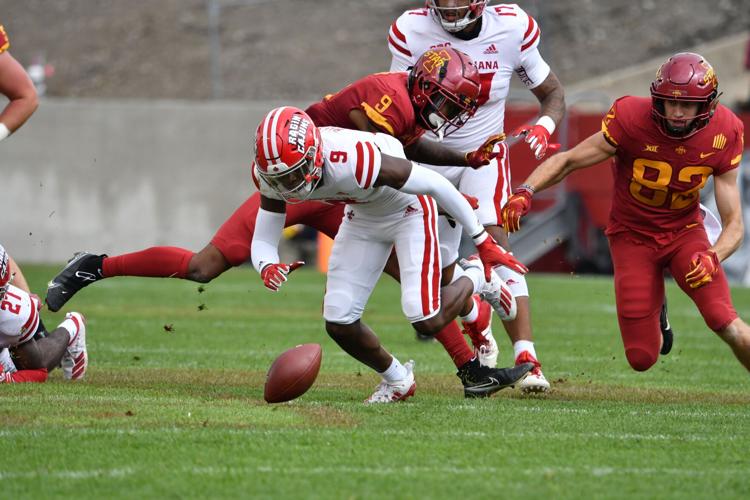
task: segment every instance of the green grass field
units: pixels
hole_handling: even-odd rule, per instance
[[[728,348],[705,326],[692,304],[672,283],[669,287],[670,315],[676,334],[674,351],[645,374],[632,371],[625,360],[617,328],[611,279],[573,276],[531,276],[530,283],[537,350],[554,390],[546,396],[525,397],[510,388],[487,400],[465,400],[451,362],[438,343],[418,343],[400,312],[398,288],[386,278],[380,283],[364,317],[401,361],[416,359],[417,396],[402,404],[367,407],[361,402],[377,386],[378,377],[343,353],[325,334],[321,314],[324,277],[306,269],[295,273],[280,294],[266,293],[253,270],[233,270],[203,288],[180,280],[119,278],[101,282],[81,292],[66,308],[83,312],[88,320],[89,370],[83,383],[65,383],[57,370],[48,384],[4,386],[0,392],[0,413],[6,455],[0,475],[9,498],[87,497],[110,498],[272,497],[335,498],[746,498],[750,497],[750,376],[735,360]],[[265,370],[281,351],[303,342],[320,342],[324,350],[321,374],[312,389],[299,400],[279,405],[267,405],[262,398]],[[25,266],[26,277],[40,295],[57,267]],[[732,295],[740,315],[750,319],[750,290],[736,289]],[[501,349],[501,365],[512,363],[512,349],[498,321],[495,330]],[[53,329],[63,314],[44,314],[45,324]]]

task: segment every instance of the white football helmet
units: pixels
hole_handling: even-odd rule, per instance
[[[438,5],[438,0],[426,0],[426,6],[432,15],[433,19],[437,22],[447,31],[451,33],[459,32],[476,20],[480,18],[489,0],[470,0],[468,4],[461,0],[440,0],[441,5]]]

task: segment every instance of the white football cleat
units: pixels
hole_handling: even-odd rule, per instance
[[[414,365],[414,361],[410,360],[404,364],[407,372],[406,378],[401,381],[389,384],[384,380],[380,383],[373,394],[369,398],[365,400],[365,404],[386,403],[391,403],[405,400],[414,395],[416,387],[415,379],[413,373]]]
[[[64,378],[68,380],[78,380],[83,378],[87,369],[88,361],[86,342],[86,334],[85,317],[80,313],[76,312],[66,313],[66,320],[71,320],[76,330],[71,332],[73,335],[62,358],[61,363]]]
[[[528,351],[524,351],[519,354],[514,363],[517,365],[529,362],[533,363],[534,367],[525,379],[520,382],[518,386],[523,393],[542,393],[547,392],[550,388],[550,384],[541,371],[541,365],[537,359]]]
[[[490,272],[490,282],[483,281],[481,288],[478,292],[481,298],[490,304],[502,321],[510,321],[515,319],[517,312],[517,306],[515,298],[507,284],[494,272]],[[461,259],[459,265],[464,269],[471,267],[477,267],[484,270],[482,262],[477,255],[473,255],[466,259]]]

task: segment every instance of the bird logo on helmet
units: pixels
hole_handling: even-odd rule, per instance
[[[691,136],[707,125],[713,115],[718,103],[718,80],[714,70],[705,58],[698,54],[685,52],[672,55],[657,71],[656,76],[650,87],[650,91],[652,98],[652,116],[657,123],[661,132],[671,138],[686,138]],[[690,123],[685,129],[676,130],[669,125],[665,112],[665,100],[694,102],[699,104],[698,110],[695,116],[685,118]]]
[[[0,301],[4,297],[13,278],[10,268],[9,256],[2,245],[0,245]]]
[[[449,47],[438,48],[422,54],[410,71],[408,82],[410,97],[419,121],[423,128],[430,130],[441,139],[462,127],[475,113],[478,107],[477,97],[480,91],[480,76],[468,54]]]
[[[292,203],[303,201],[308,198],[321,178],[323,163],[320,132],[311,119],[304,111],[294,107],[285,106],[271,110],[260,123],[255,133],[255,174],[286,201]]]
[[[443,5],[438,5],[438,0],[427,0],[426,5],[435,21],[439,23],[445,30],[451,33],[459,32],[481,17],[486,6],[490,0],[471,0],[467,5],[458,5],[458,0],[446,0],[442,1]]]

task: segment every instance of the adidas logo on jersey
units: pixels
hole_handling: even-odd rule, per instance
[[[499,52],[498,51],[494,43],[484,50],[483,54],[496,54]]]
[[[403,216],[406,217],[419,212],[418,210],[411,205],[408,205],[405,210]]]

